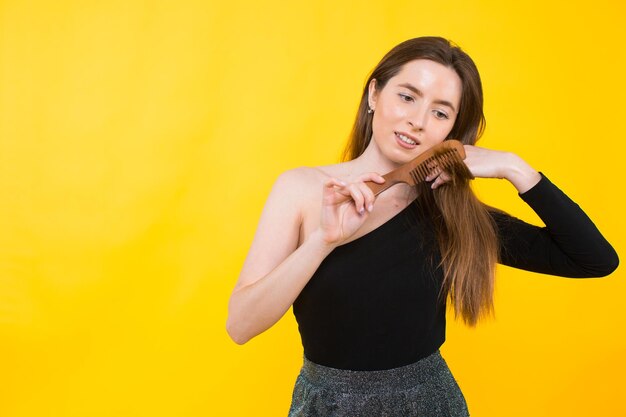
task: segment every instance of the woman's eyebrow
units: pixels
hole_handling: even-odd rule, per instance
[[[398,86],[406,88],[410,90],[420,97],[423,97],[423,93],[417,88],[411,84],[409,83],[403,83]],[[453,105],[452,104],[452,103],[446,100],[435,100],[433,101],[435,104],[439,104],[444,105],[450,108],[455,112],[457,111]]]

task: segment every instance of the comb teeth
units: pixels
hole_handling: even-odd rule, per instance
[[[473,176],[463,161],[465,157],[465,151],[462,143],[454,139],[449,139],[428,149],[417,157],[392,171],[383,175],[386,181],[382,184],[375,183],[374,181],[366,181],[367,186],[373,191],[375,196],[386,190],[396,184],[405,183],[412,186],[424,182],[429,173],[436,169],[446,170],[452,176],[453,184],[457,178],[468,179],[473,179]]]
[[[435,168],[439,168],[443,170],[453,168],[456,164],[463,163],[461,158],[456,149],[450,149],[434,155],[426,159],[412,170],[410,171],[410,175],[416,184],[425,181],[425,179]]]

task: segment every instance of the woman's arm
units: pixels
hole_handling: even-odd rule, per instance
[[[465,145],[466,157],[464,161],[475,177],[492,178],[504,178],[515,186],[520,196],[539,216],[546,226],[542,228],[534,226],[495,210],[491,213],[498,229],[500,244],[500,263],[518,268],[548,274],[571,277],[593,277],[606,276],[616,269],[619,260],[615,251],[598,230],[583,210],[544,176],[535,170],[518,156],[512,153],[491,150],[473,146]],[[434,174],[426,179],[433,180],[432,188],[436,188],[450,180],[446,172]]]
[[[229,335],[237,344],[242,344],[271,327],[284,315],[319,265],[332,248],[323,241],[319,233],[315,233],[297,248],[302,214],[301,204],[305,196],[301,195],[306,174],[299,170],[292,170],[284,173],[277,179],[264,206],[254,238],[235,287],[229,300],[226,328]]]
[[[505,179],[512,183],[519,193],[524,193],[538,183],[541,178],[540,174],[535,170],[521,158],[514,153],[498,151],[468,145],[464,145],[466,156],[464,162],[475,177]],[[427,181],[434,180],[431,186],[433,189],[449,181],[450,177],[444,172],[436,172],[426,177]]]
[[[497,227],[500,244],[500,262],[505,265],[536,272],[573,278],[598,277],[609,275],[617,268],[619,261],[616,252],[581,208],[564,193],[542,175],[538,184],[519,196],[538,214],[546,226],[542,227],[531,225],[504,213],[495,211],[491,213]]]
[[[255,236],[239,277],[228,304],[227,332],[236,343],[242,344],[271,327],[286,313],[326,256],[337,246],[352,235],[363,224],[369,212],[359,213],[357,207],[362,208],[374,204],[374,195],[362,181],[369,180],[384,182],[383,178],[376,174],[364,174],[357,183],[347,184],[331,177],[324,180],[321,207],[320,226],[298,248],[304,205],[311,200],[312,184],[320,184],[319,176],[312,179],[310,169],[304,168],[288,171],[280,176],[274,185],[263,210]]]
[[[286,313],[318,267],[322,261],[333,249],[320,238],[320,233],[315,233],[267,274],[249,284],[239,284],[232,294],[228,306],[229,312],[226,327],[228,333],[236,343],[242,344],[271,327]],[[251,253],[247,260],[248,270],[252,271],[252,268],[258,260],[255,254]],[[242,272],[242,280],[250,280],[252,275]]]

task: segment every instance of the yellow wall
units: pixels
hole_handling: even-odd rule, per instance
[[[482,146],[515,151],[551,178],[586,210],[624,258],[626,241],[623,202],[625,62],[624,6],[618,1],[571,2],[417,1],[218,2],[194,1],[0,1],[0,416],[286,416],[302,353],[294,318],[290,311],[274,328],[241,347],[229,340],[224,329],[227,301],[250,243],[263,204],[276,175],[291,167],[335,163],[347,136],[365,76],[389,48],[412,36],[439,35],[453,39],[473,56],[483,76],[488,124]],[[472,331],[449,319],[448,339],[442,351],[465,394],[473,416],[616,416],[626,414],[623,398],[626,350],[623,267],[607,279],[571,280],[500,268],[496,297],[497,318]],[[492,179],[475,182],[483,199],[533,223],[538,221],[509,185]]]

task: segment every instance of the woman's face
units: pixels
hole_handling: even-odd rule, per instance
[[[369,84],[369,107],[374,109],[373,120],[373,138],[382,154],[397,164],[408,162],[429,148],[443,141],[453,128],[459,107],[462,89],[462,83],[456,72],[452,69],[430,60],[421,59],[407,62],[396,75],[389,80],[382,90],[376,90],[376,79]]]

